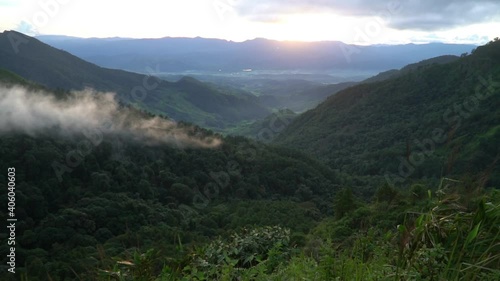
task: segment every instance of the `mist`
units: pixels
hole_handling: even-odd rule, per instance
[[[12,133],[22,133],[32,136],[56,132],[63,135],[81,133],[87,130],[99,130],[105,134],[117,134],[124,135],[148,145],[168,145],[177,147],[210,148],[217,147],[222,141],[217,137],[206,137],[194,133],[194,127],[179,126],[177,123],[158,117],[147,118],[135,111],[122,107],[117,103],[114,93],[102,93],[89,89],[82,91],[76,91],[60,100],[51,94],[40,90],[31,90],[18,86],[13,87],[0,85],[0,135]]]

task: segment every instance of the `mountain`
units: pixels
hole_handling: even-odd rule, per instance
[[[38,39],[57,48],[63,49],[91,62],[101,66],[130,70],[143,73],[149,68],[154,68],[159,72],[170,73],[192,71],[202,71],[214,73],[224,73],[239,72],[243,69],[251,69],[255,71],[274,70],[279,74],[285,71],[296,74],[312,72],[316,74],[342,74],[352,77],[369,72],[374,73],[389,69],[398,68],[413,62],[442,55],[458,55],[470,51],[477,46],[468,45],[433,43],[428,44],[384,45],[364,46],[350,45],[335,41],[315,42],[295,42],[270,40],[259,38],[242,42],[235,42],[215,39],[193,38],[127,39],[118,38],[114,40],[93,38],[88,39],[51,36],[39,36]]]
[[[403,75],[407,73],[415,70],[419,70],[425,67],[435,64],[444,64],[452,62],[458,60],[459,56],[445,55],[420,61],[416,63],[410,64],[404,67],[399,70],[394,69],[382,72],[374,76],[364,80],[365,83],[370,82],[375,82],[397,77]]]
[[[340,83],[322,85],[318,84],[305,87],[296,87],[293,90],[293,86],[288,87],[284,87],[281,89],[289,89],[288,92],[279,94],[281,91],[271,93],[258,96],[261,103],[277,109],[289,109],[294,111],[300,113],[313,108],[322,102],[328,97],[344,89],[357,84],[357,82],[344,82]],[[274,84],[280,84],[277,80]]]
[[[258,99],[252,95],[241,91],[237,93],[226,90],[225,92],[191,78],[184,78],[174,82],[170,82],[146,75],[119,70],[104,68],[85,61],[65,51],[59,50],[28,36],[12,31],[7,31],[0,34],[0,67],[10,71],[50,88],[59,88],[67,90],[80,90],[89,87],[99,91],[106,91],[115,92],[121,101],[147,110],[157,114],[167,115],[171,118],[195,123],[202,126],[218,129],[245,120],[254,120],[269,115],[270,111],[259,103]],[[113,42],[122,41],[109,40]]]
[[[190,248],[235,230],[251,225],[281,225],[292,231],[298,241],[328,211],[331,197],[339,181],[334,172],[321,163],[299,152],[290,149],[270,146],[240,137],[225,137],[195,126],[176,123],[174,128],[169,120],[147,114],[126,106],[113,107],[112,126],[97,126],[90,120],[103,115],[94,113],[110,109],[97,98],[93,106],[83,106],[88,114],[71,108],[76,107],[82,109],[82,105],[50,91],[32,91],[27,98],[17,98],[17,105],[11,101],[24,93],[16,86],[29,89],[36,84],[10,72],[0,69],[0,169],[10,172],[9,177],[2,175],[0,181],[16,183],[10,196],[16,204],[10,208],[16,219],[15,256],[16,274],[7,275],[3,280],[17,280],[26,276],[33,280],[107,280],[104,269],[115,262],[110,258],[136,251],[137,247],[153,247],[172,257],[181,257]],[[218,144],[207,147],[197,145],[184,147],[175,145],[192,139],[203,142],[218,139]],[[2,255],[0,269],[7,271],[11,248],[4,245],[0,249]],[[166,135],[177,136],[176,141],[148,143],[142,140],[146,135],[162,141]],[[194,88],[205,86],[201,83],[187,78],[179,82]],[[14,105],[26,111],[35,110],[31,116],[29,111],[5,112],[8,105]],[[88,130],[72,129],[79,121],[90,123]],[[58,129],[57,125],[68,121],[71,125],[68,130]],[[0,219],[7,220],[7,212],[0,212]],[[120,132],[119,127],[124,124],[129,133]],[[26,127],[33,127],[31,133],[22,133]],[[131,118],[129,123],[119,116]],[[89,103],[90,99],[76,100]],[[53,124],[41,125],[52,120]],[[166,128],[160,124],[170,124]],[[150,134],[153,130],[160,134]],[[7,195],[2,202],[7,203]]]
[[[201,79],[206,79],[215,84],[235,89],[243,89],[257,96],[260,102],[270,108],[277,109],[290,109],[296,112],[303,112],[314,107],[323,101],[329,96],[334,94],[339,91],[348,87],[356,84],[356,82],[345,82],[330,84],[319,83],[311,81],[299,79],[276,79],[276,77],[264,79],[262,78],[242,77],[234,78],[224,77],[208,78],[204,75]]]
[[[289,109],[282,109],[277,111],[270,115],[265,118],[246,124],[242,124],[239,126],[231,129],[228,133],[232,135],[244,136],[248,138],[255,139],[261,142],[268,143],[272,141],[290,122],[299,115]]]
[[[365,83],[348,88],[329,98],[317,107],[297,117],[275,140],[276,144],[297,148],[323,159],[333,168],[349,174],[383,176],[391,183],[402,183],[411,178],[436,178],[442,176],[482,176],[490,180],[489,184],[498,186],[500,182],[499,165],[496,164],[500,156],[498,144],[500,140],[500,97],[499,93],[500,73],[500,41],[495,41],[483,46],[479,47],[470,55],[459,58],[451,58],[451,62],[442,64],[428,64],[424,67],[408,67],[411,71],[404,70],[393,78],[371,83]]]
[[[32,84],[31,82],[16,74],[12,72],[0,68],[0,82],[7,85],[19,85],[28,86]]]
[[[367,180],[363,176],[338,173],[313,158],[290,148],[265,144],[240,137],[225,137],[195,126],[176,124],[174,130],[155,125],[171,121],[119,105],[112,110],[133,118],[129,128],[142,128],[136,137],[114,131],[118,127],[92,128],[90,136],[86,130],[60,130],[54,125],[31,135],[18,131],[32,122],[39,125],[54,115],[57,122],[91,121],[93,116],[69,110],[78,103],[50,91],[31,91],[30,99],[20,98],[24,89],[43,87],[5,70],[0,70],[0,170],[8,172],[0,177],[8,191],[2,202],[9,207],[0,214],[0,219],[10,222],[3,237],[10,242],[0,246],[0,270],[16,273],[5,275],[4,280],[289,280],[381,280],[390,275],[404,280],[465,280],[497,280],[499,260],[498,229],[500,221],[500,192],[466,181],[443,178],[437,188],[426,181],[416,181],[407,191],[368,181],[371,192],[366,197],[359,189],[359,183]],[[480,159],[488,162],[498,149],[499,134],[497,98],[493,113],[490,120],[473,118],[491,127],[470,150],[483,152]],[[219,139],[218,146],[178,148],[174,143],[149,143],[140,140],[150,130],[162,132],[157,137],[185,132],[183,141],[193,138],[203,141]],[[479,60],[470,60],[464,71],[475,68],[498,76],[500,53],[478,49]],[[11,112],[5,97],[12,98],[27,109],[37,108],[30,118],[23,118],[30,110]],[[265,126],[275,132],[281,127],[271,119]],[[94,113],[106,107],[99,103],[90,107]],[[491,169],[483,176],[496,175],[496,170]],[[20,127],[11,127],[15,119],[20,120]],[[293,115],[291,111],[283,111],[280,116]],[[122,123],[121,118],[113,118],[110,122]],[[387,81],[368,84],[376,87]],[[368,136],[365,140],[369,146],[373,140]]]
[[[322,102],[328,97],[333,95],[342,90],[357,84],[356,82],[343,82],[341,83],[319,86],[312,89],[303,91],[299,93],[293,95],[289,97],[285,100],[283,100],[283,105],[297,112],[303,112],[312,108],[313,108]]]
[[[289,110],[281,110],[248,128],[260,135],[281,133],[275,142],[267,144],[242,137],[224,136],[196,126],[153,115],[117,101],[104,94],[75,93],[38,84],[14,72],[0,68],[0,171],[0,181],[6,190],[0,202],[8,208],[0,213],[0,220],[7,221],[7,230],[0,236],[8,242],[0,245],[0,270],[4,281],[31,280],[319,280],[498,280],[500,259],[499,229],[500,221],[500,195],[498,171],[500,132],[499,96],[500,76],[500,44],[499,40],[479,48],[473,54],[448,63],[425,65],[398,76],[371,83],[363,83],[341,90],[314,109],[298,116]],[[256,98],[244,91],[204,83],[189,77],[166,83],[149,76],[139,76],[142,87],[150,89],[145,100],[156,98],[155,102],[135,104],[145,106],[175,106],[176,110],[217,107],[219,102],[227,109],[224,115],[244,113],[244,102]],[[25,44],[40,44],[25,37],[16,37],[22,44],[2,44],[0,50],[2,67],[12,60],[32,65],[34,74],[27,65],[18,68],[33,77],[49,77],[48,82],[59,83],[53,78],[70,76],[57,70],[73,71],[71,65],[60,64],[75,57],[55,52],[54,57],[60,57],[59,66],[41,68],[41,64],[51,62],[45,57],[31,57],[20,50]],[[316,94],[320,97],[337,89],[332,84]],[[30,50],[39,54],[52,49],[42,45]],[[312,91],[307,83],[298,82],[301,91]],[[273,97],[291,96],[285,90]],[[94,65],[95,74],[107,74]],[[19,34],[9,32],[8,41]],[[230,106],[241,103],[238,112]],[[137,74],[121,72],[134,79]],[[310,156],[316,155],[330,166]],[[211,117],[211,111],[199,111]],[[77,87],[82,79],[75,77]]]

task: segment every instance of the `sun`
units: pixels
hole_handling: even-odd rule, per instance
[[[329,14],[295,14],[284,16],[280,22],[276,23],[277,27],[273,36],[276,40],[303,41],[314,41],[337,40],[342,40],[349,36],[352,27],[354,29],[355,24],[351,19],[341,16]]]

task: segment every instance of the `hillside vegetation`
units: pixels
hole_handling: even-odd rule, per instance
[[[366,83],[349,88],[331,97],[316,108],[305,113],[298,117],[276,138],[275,143],[299,149],[323,159],[331,168],[354,175],[385,176],[390,183],[399,185],[410,179],[471,176],[482,177],[492,185],[500,184],[498,160],[499,156],[500,131],[498,126],[500,122],[500,41],[495,41],[476,49],[473,54],[446,64],[436,64],[410,70],[406,74],[380,82]]]
[[[500,174],[498,168],[500,133],[499,89],[500,73],[500,42],[492,42],[470,55],[449,63],[427,66],[387,80],[357,85],[341,91],[314,109],[293,118],[288,126],[279,126],[278,118],[294,117],[293,112],[285,111],[242,129],[249,133],[271,131],[277,138],[268,144],[243,137],[225,136],[185,122],[176,122],[156,114],[163,98],[160,93],[148,97],[155,101],[147,111],[141,106],[106,98],[103,93],[91,92],[79,100],[77,94],[64,89],[51,89],[11,69],[0,70],[0,121],[0,171],[15,167],[16,274],[2,275],[3,280],[57,281],[76,280],[116,281],[219,280],[235,281],[300,280],[406,280],[450,280],[495,281],[500,279]],[[244,95],[236,100],[224,93],[208,97],[213,87],[191,78],[168,84],[168,90],[179,93],[175,106],[221,106],[223,115],[245,114]],[[78,101],[84,101],[95,115],[109,107],[110,124],[92,123],[94,116],[76,111],[62,113],[70,106],[82,106]],[[11,247],[3,242],[0,246],[0,270],[7,271]],[[34,58],[26,54],[26,65],[20,69],[29,74],[28,61],[35,66]],[[3,172],[0,177],[2,187],[13,181]],[[5,49],[0,48],[0,62],[10,61]],[[0,220],[6,221],[8,213],[5,208],[0,214]],[[49,75],[58,68],[47,68],[47,72],[32,75]],[[7,206],[8,196],[1,196],[0,205]],[[24,111],[12,112],[20,103]]]

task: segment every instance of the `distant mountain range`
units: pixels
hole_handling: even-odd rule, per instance
[[[295,73],[328,73],[332,75],[343,76],[349,75],[353,77],[362,73],[368,77],[372,73],[376,73],[390,69],[400,68],[408,64],[429,58],[444,55],[459,55],[470,51],[477,46],[471,45],[436,43],[422,44],[357,46],[334,41],[314,42],[286,42],[263,39],[257,39],[241,42],[235,42],[217,39],[191,38],[132,39],[122,38],[89,39],[61,36],[37,36],[39,40],[101,66],[128,70],[143,73],[150,69],[165,73],[196,71],[216,73],[240,72],[245,69],[256,71],[272,70],[277,71],[287,71]],[[342,81],[353,81],[349,77]]]

